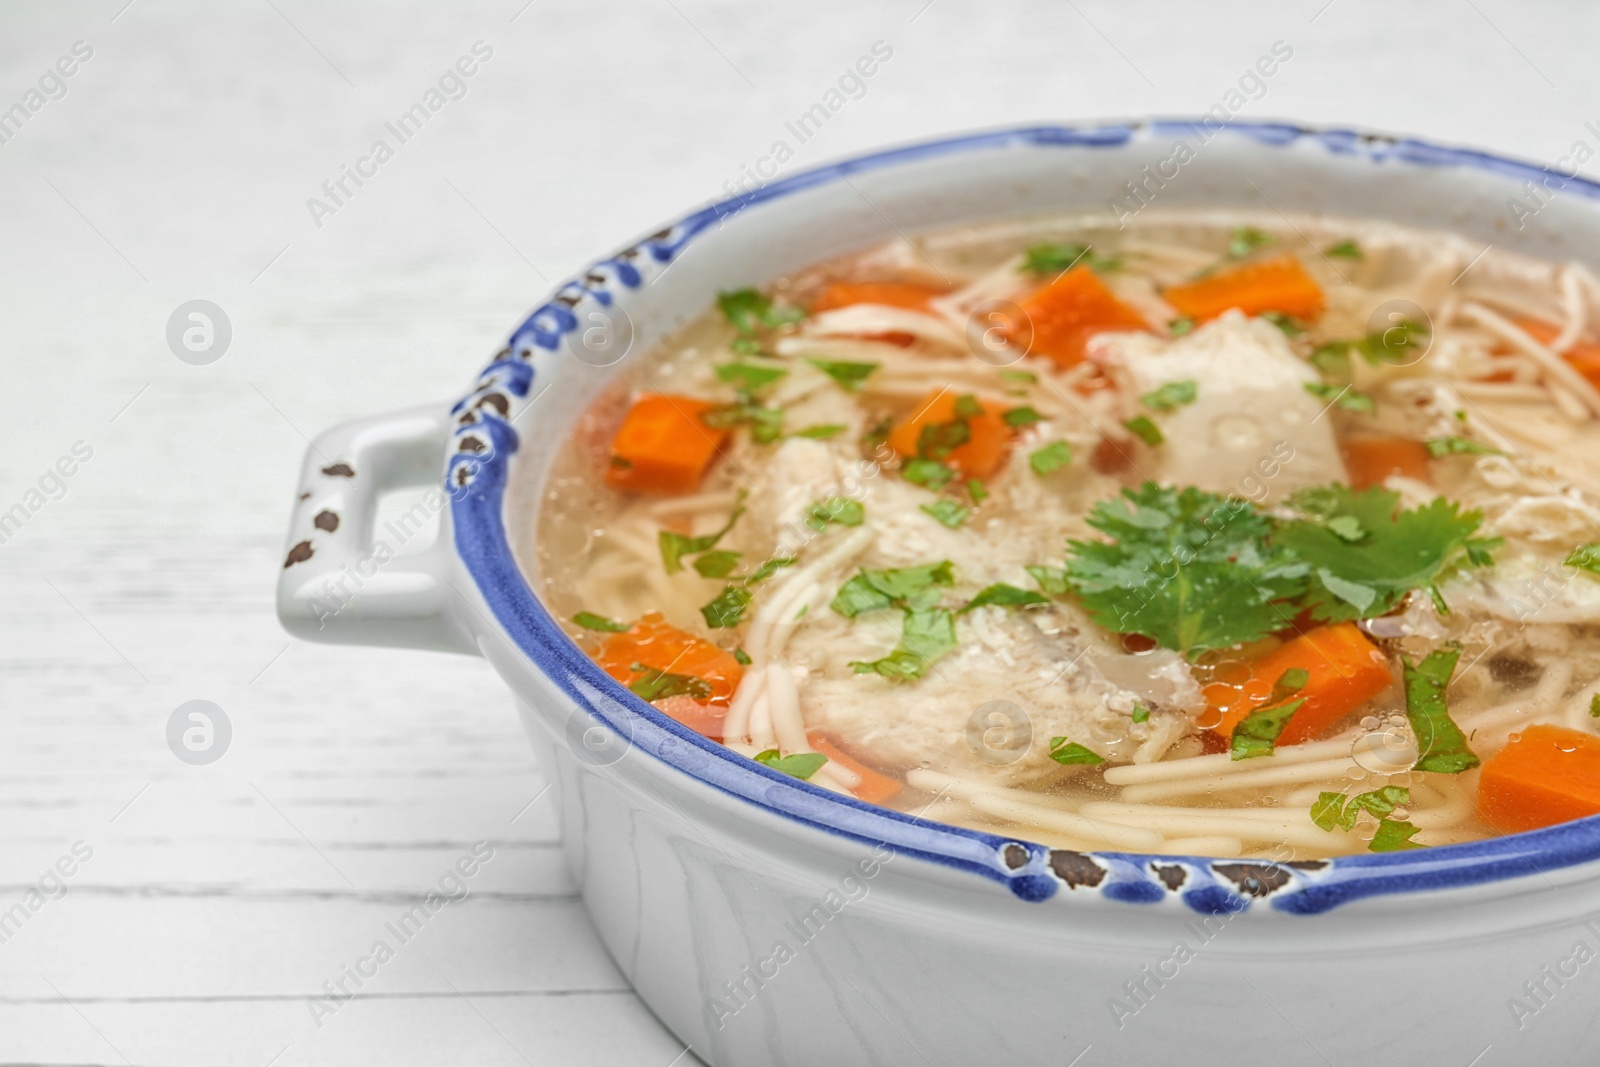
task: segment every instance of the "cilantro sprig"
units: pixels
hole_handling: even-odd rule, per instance
[[[1450,716],[1446,699],[1447,688],[1460,654],[1459,646],[1434,650],[1416,665],[1403,659],[1403,678],[1406,701],[1406,714],[1418,744],[1419,756],[1413,770],[1446,773],[1460,773],[1478,766],[1480,761],[1468,746],[1467,739]]]

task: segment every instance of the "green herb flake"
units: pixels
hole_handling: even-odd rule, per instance
[[[1164,443],[1164,436],[1158,426],[1146,416],[1139,415],[1122,423],[1125,428],[1143,441],[1147,446],[1156,447]]]
[[[710,534],[697,537],[692,537],[668,530],[661,530],[658,535],[658,542],[666,573],[673,574],[680,572],[683,568],[682,562],[685,557],[710,550],[728,533],[746,509],[740,504],[734,509],[725,525],[720,529]]]
[[[1038,376],[1033,372],[1022,370],[1004,368],[997,370],[997,375],[1003,380],[1016,383],[1027,384],[1034,384],[1038,382]]]
[[[1115,271],[1122,267],[1122,259],[1117,256],[1104,256],[1095,252],[1092,245],[1072,243],[1047,243],[1029,247],[1024,254],[1022,272],[1042,275],[1047,274],[1061,274],[1081,262],[1097,272]]]
[[[1045,477],[1069,465],[1072,457],[1070,445],[1064,441],[1056,441],[1041,448],[1030,454],[1028,461],[1031,470],[1040,477]]]
[[[789,372],[783,367],[768,367],[746,362],[734,362],[716,365],[715,372],[720,381],[736,385],[751,391],[756,391],[783,378]]]
[[[1306,382],[1303,389],[1326,404],[1334,405],[1345,411],[1368,414],[1375,412],[1376,404],[1370,395],[1357,391],[1353,387],[1321,382]]]
[[[956,398],[953,404],[953,410],[956,416],[964,419],[978,417],[983,414],[983,406],[973,394],[962,394]]]
[[[1317,801],[1311,806],[1310,816],[1315,825],[1329,833],[1337,828],[1348,832],[1353,829],[1361,811],[1365,810],[1382,819],[1392,814],[1398,807],[1411,805],[1410,789],[1400,786],[1386,786],[1348,798],[1344,793],[1326,791],[1319,793]]]
[[[753,661],[747,652],[741,647],[737,647],[732,650],[732,655],[736,662],[744,666],[750,666]]]
[[[1259,317],[1275,326],[1288,337],[1300,337],[1306,332],[1304,325],[1294,318],[1281,312],[1268,310],[1260,313]]]
[[[1386,852],[1420,848],[1425,847],[1410,840],[1421,830],[1409,822],[1401,820],[1381,819],[1373,838],[1369,844],[1369,852]]]
[[[740,623],[753,598],[751,590],[747,586],[730,584],[713,600],[701,607],[700,611],[708,627],[715,629],[735,627]]]
[[[1297,692],[1305,688],[1310,680],[1309,670],[1302,668],[1296,667],[1286,669],[1276,681],[1274,689],[1288,692]]]
[[[953,585],[954,579],[953,565],[948,560],[936,563],[906,568],[877,570],[863,569],[842,585],[830,605],[835,612],[850,618],[862,613],[894,607],[920,609],[932,608],[940,598],[939,589]]]
[[[1283,628],[1293,617],[1295,610],[1280,603],[1299,597],[1306,588],[1307,566],[1270,541],[1271,521],[1247,500],[1216,495],[1191,487],[1179,490],[1149,482],[1093,506],[1085,521],[1108,540],[1069,541],[1064,582],[1097,624],[1114,633],[1138,633],[1192,658],[1204,652],[1258,639]],[[1048,593],[1055,576],[1046,568],[1028,570]]]
[[[1169,330],[1172,336],[1177,337],[1184,336],[1192,332],[1197,324],[1192,317],[1181,317],[1169,322]]]
[[[733,403],[718,405],[702,413],[701,420],[707,426],[717,429],[730,429],[745,424],[751,428],[752,441],[763,444],[772,443],[783,435],[783,409],[766,407],[758,403],[749,391],[742,391],[738,400]]]
[[[868,662],[854,661],[849,665],[858,673],[875,673],[893,682],[913,681],[922,678],[934,662],[957,647],[953,615],[949,610],[941,608],[910,609],[905,612],[901,639],[894,651],[879,660]]]
[[[994,583],[984,588],[960,610],[964,613],[986,606],[1021,608],[1050,603],[1045,596],[1004,583]]]
[[[737,567],[742,554],[736,551],[726,550],[714,550],[702,554],[693,561],[693,567],[701,576],[711,578],[724,578]]]
[[[1143,704],[1136,702],[1131,713],[1131,721],[1136,724],[1147,722],[1150,716],[1150,709]]]
[[[960,527],[971,514],[971,509],[948,499],[941,499],[929,504],[919,505],[919,509],[946,527],[953,529]]]
[[[966,481],[965,486],[973,503],[978,504],[989,497],[990,493],[985,487],[980,479],[972,478]]]
[[[1364,260],[1364,253],[1355,240],[1351,239],[1346,239],[1329,246],[1323,250],[1323,255],[1332,258],[1341,258],[1353,260]]]
[[[1170,411],[1194,402],[1198,393],[1197,383],[1193,380],[1180,380],[1166,383],[1157,389],[1142,396],[1139,401],[1146,407],[1156,411]]]
[[[1564,565],[1582,569],[1595,574],[1600,574],[1600,543],[1588,543],[1575,548],[1564,560]]]
[[[1024,568],[1046,594],[1053,596],[1064,596],[1071,590],[1066,569],[1052,566],[1029,565]]]
[[[1027,406],[1023,406],[1007,410],[1003,413],[1002,418],[1006,425],[1016,428],[1023,427],[1035,424],[1043,420],[1043,416],[1038,413],[1034,408]]]
[[[906,461],[901,469],[901,475],[904,480],[936,491],[949,483],[957,473],[951,468],[934,460],[919,457]]]
[[[1232,761],[1273,755],[1277,738],[1294,714],[1306,702],[1303,698],[1273,707],[1265,708],[1254,711],[1241,721],[1232,731],[1230,753]]]
[[[1276,243],[1276,237],[1258,228],[1246,226],[1237,228],[1231,231],[1226,252],[1231,259],[1242,259],[1261,249]]]
[[[751,334],[760,327],[779,328],[799,321],[805,317],[804,311],[798,308],[774,305],[769,297],[752,288],[726,291],[719,294],[717,304],[728,322],[743,334]]]
[[[1049,757],[1060,765],[1097,765],[1105,762],[1104,758],[1082,745],[1068,740],[1064,737],[1053,737],[1050,742]]]
[[[631,624],[619,622],[591,612],[583,611],[572,616],[572,621],[582,628],[596,631],[612,633],[622,633],[632,629]]]
[[[763,562],[757,569],[744,579],[746,586],[752,586],[768,579],[779,569],[793,565],[797,560],[792,557],[773,557]]]
[[[795,431],[793,436],[818,440],[831,438],[849,429],[845,424],[820,424]]]
[[[1499,450],[1467,438],[1456,436],[1448,436],[1430,439],[1424,442],[1430,455],[1435,458],[1463,454],[1479,454],[1500,455],[1504,454]]]
[[[964,418],[958,418],[951,421],[927,424],[920,429],[917,444],[917,453],[920,458],[932,460],[944,460],[956,449],[968,443],[971,438],[970,423]]]
[[[1460,654],[1458,647],[1435,650],[1414,666],[1407,658],[1402,660],[1407,715],[1420,752],[1413,770],[1446,773],[1460,773],[1478,766],[1481,760],[1469,749],[1465,736],[1449,715],[1446,698],[1446,691]]]
[[[757,754],[754,759],[760,763],[782,773],[801,780],[809,780],[827,761],[827,757],[819,753],[809,752],[781,756],[778,749],[768,749]]]
[[[685,695],[702,702],[710,699],[713,694],[712,686],[705,679],[688,675],[670,673],[636,662],[629,667],[637,676],[628,685],[629,690],[649,702]]]
[[[831,524],[851,527],[860,526],[864,520],[865,508],[861,502],[835,495],[813,505],[807,512],[805,523],[812,530],[820,532]]]
[[[832,361],[811,358],[806,361],[829,376],[842,388],[848,392],[856,392],[869,375],[878,369],[881,364],[870,362]]]

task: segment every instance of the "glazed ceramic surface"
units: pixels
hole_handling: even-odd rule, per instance
[[[345,424],[319,438],[306,460],[278,594],[285,627],[306,638],[482,654],[508,682],[541,761],[559,784],[566,856],[602,939],[647,1004],[709,1064],[1118,1063],[1266,1064],[1407,1056],[1424,1063],[1591,1063],[1600,1046],[1593,960],[1600,957],[1600,818],[1466,845],[1302,863],[1067,852],[870,807],[759,766],[665,718],[601,672],[562,632],[531,591],[533,513],[549,463],[578,415],[630,361],[710,304],[719,290],[751,285],[907,232],[1042,214],[1089,212],[1125,218],[1149,205],[1321,212],[1452,230],[1500,247],[1600,268],[1600,188],[1577,178],[1531,215],[1524,183],[1547,177],[1531,165],[1410,140],[1283,126],[1164,122],[1015,129],[902,148],[783,178],[693,214],[595,264],[529,315],[462,400]],[[376,501],[390,490],[422,485],[432,490],[408,515],[377,528]],[[422,552],[403,551],[436,514],[441,537]]]

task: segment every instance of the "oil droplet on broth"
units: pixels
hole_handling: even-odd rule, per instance
[[[1196,715],[1194,722],[1199,729],[1205,730],[1214,729],[1222,724],[1223,718],[1222,711],[1209,705]]]
[[[1214,665],[1212,672],[1212,678],[1215,683],[1231,686],[1237,688],[1241,687],[1248,683],[1253,676],[1253,671],[1249,664],[1239,660],[1224,660]]]
[[[1220,416],[1212,422],[1210,429],[1211,444],[1221,449],[1235,450],[1259,447],[1266,439],[1265,430],[1260,421],[1252,415],[1237,412]]]

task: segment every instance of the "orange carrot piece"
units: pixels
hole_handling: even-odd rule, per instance
[[[1324,310],[1325,298],[1320,287],[1295,257],[1286,255],[1242,265],[1193,282],[1168,288],[1162,296],[1178,311],[1199,321],[1208,320],[1236,307],[1249,316],[1273,310],[1305,321],[1314,319]]]
[[[1381,484],[1393,473],[1427,483],[1431,481],[1431,457],[1425,444],[1417,439],[1390,436],[1364,435],[1345,439],[1339,445],[1351,487],[1358,490]]]
[[[729,702],[741,679],[743,668],[732,654],[705,640],[673,627],[658,613],[648,613],[626,632],[609,635],[594,660],[610,675],[627,686],[640,674],[632,668],[635,663],[666,673],[687,675],[704,680],[711,687],[711,694],[704,702],[682,694],[656,701],[655,706],[691,728],[715,740],[722,739],[722,724]]]
[[[862,764],[822,735],[813,733],[808,738],[813,750],[827,757],[830,761],[858,775],[862,781],[851,791],[863,802],[880,805],[900,792],[903,787],[903,783]]]
[[[967,417],[969,441],[952,449],[943,461],[955,466],[964,478],[986,478],[1000,466],[1010,441],[1011,430],[1002,419],[1003,408],[979,401],[982,414]],[[955,408],[959,394],[956,390],[948,388],[925,396],[913,410],[911,417],[897,424],[890,433],[888,443],[901,459],[917,457],[920,437],[924,427],[955,421],[958,417]]]
[[[1571,345],[1562,356],[1569,364],[1593,384],[1600,388],[1600,344],[1580,340]],[[1516,324],[1541,344],[1547,345],[1562,332],[1559,327],[1541,320],[1519,317],[1514,320]]]
[[[1009,326],[1006,333],[1012,344],[1025,349],[1029,355],[1044,355],[1063,367],[1069,367],[1083,361],[1086,343],[1094,334],[1107,331],[1147,331],[1150,327],[1139,313],[1119,300],[1089,266],[1079,264],[1028,295],[1019,304],[1023,317]]]
[[[1501,750],[1484,762],[1479,783],[1478,811],[1485,821],[1505,833],[1531,830],[1600,813],[1600,738],[1570,728],[1540,724],[1525,728]]]
[[[919,283],[899,282],[857,282],[835,281],[828,284],[813,302],[810,309],[813,314],[857,304],[875,304],[915,310],[926,310],[929,301],[949,291],[943,287]]]
[[[605,478],[608,485],[624,491],[658,494],[679,494],[694,491],[727,437],[727,430],[707,427],[699,416],[715,405],[695,398],[661,394],[645,394],[634,403],[611,443],[611,457]]]
[[[1252,676],[1239,688],[1218,684],[1206,686],[1205,694],[1212,705],[1223,713],[1216,731],[1227,737],[1241,721],[1268,701],[1283,672],[1296,668],[1305,669],[1309,681],[1290,698],[1306,701],[1293,715],[1276,741],[1281,746],[1314,740],[1345,715],[1371,699],[1394,682],[1385,657],[1353,623],[1346,622],[1317,628],[1294,638],[1251,664]]]

